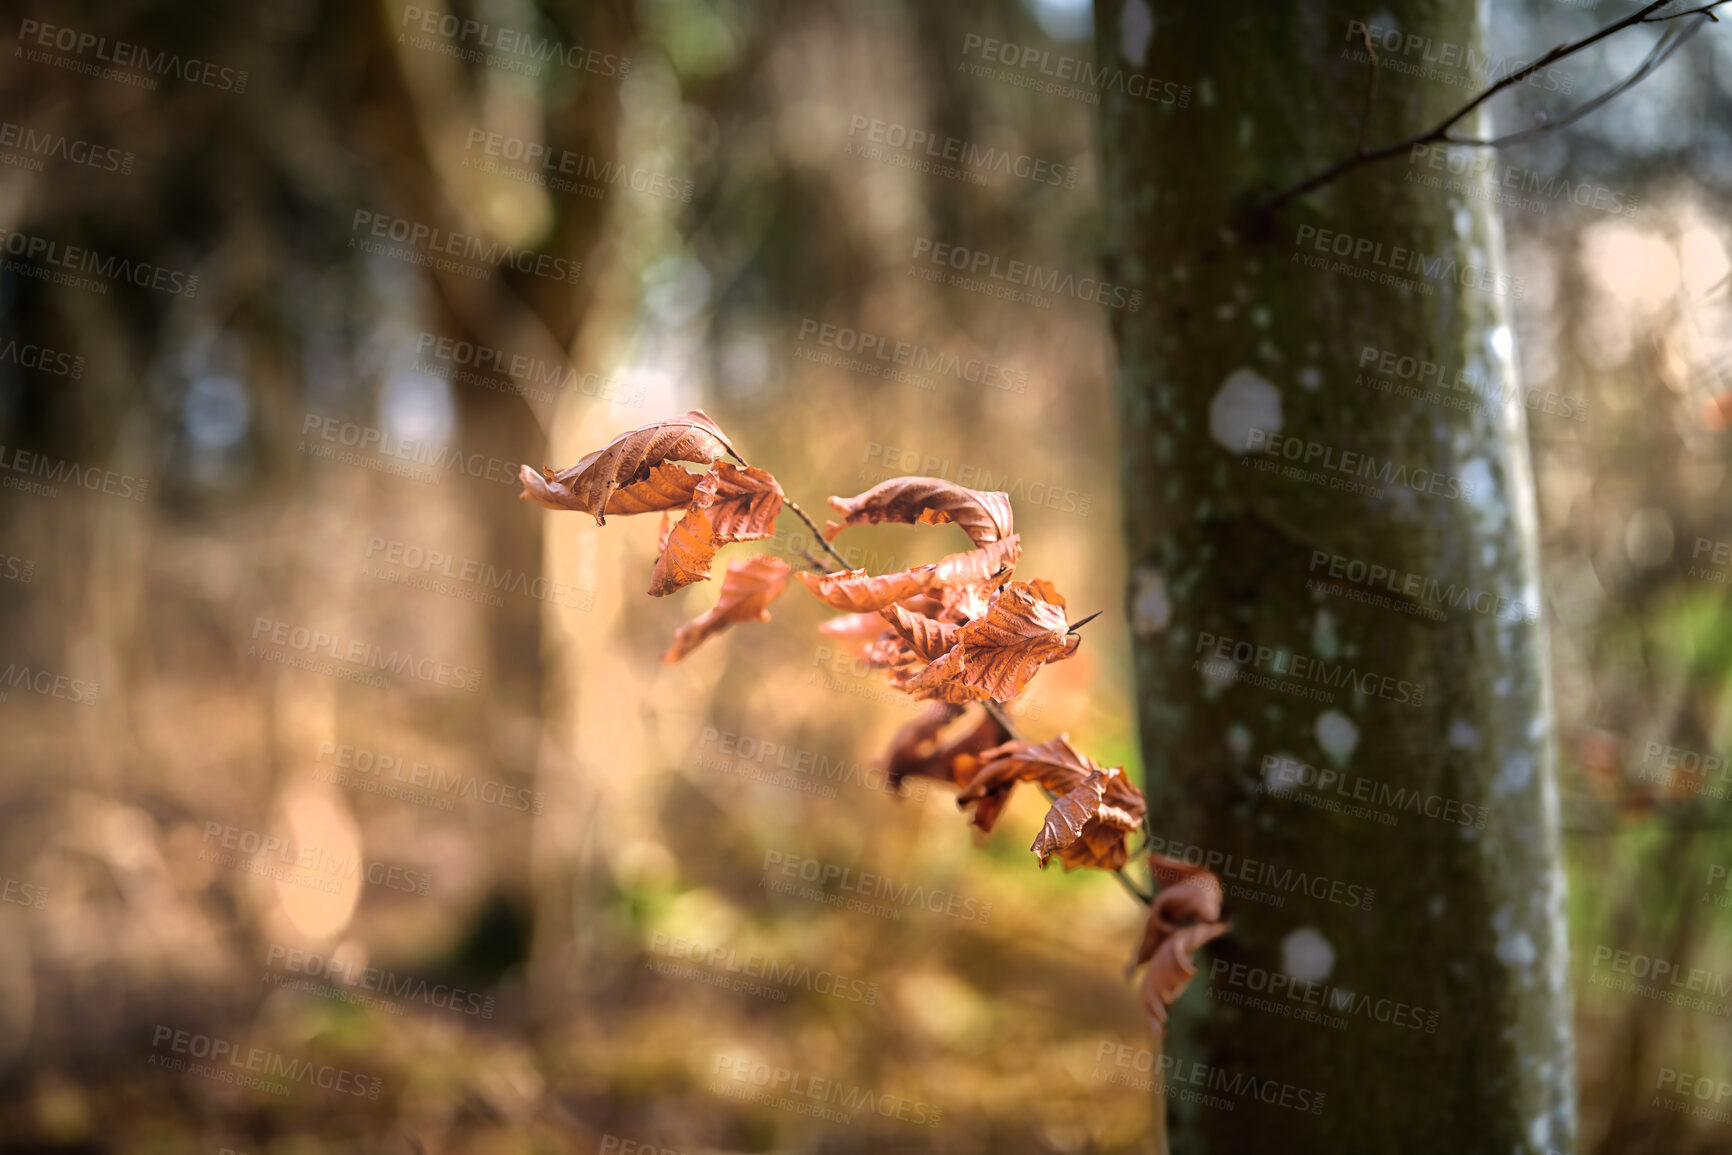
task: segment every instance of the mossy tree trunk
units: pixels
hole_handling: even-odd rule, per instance
[[[1213,864],[1228,884],[1233,933],[1213,946],[1176,1013],[1168,1050],[1184,1060],[1325,1095],[1320,1114],[1245,1099],[1230,1111],[1169,1097],[1175,1152],[1488,1153],[1574,1151],[1574,1068],[1550,705],[1525,417],[1516,380],[1502,234],[1489,179],[1468,177],[1456,192],[1408,177],[1440,175],[1401,159],[1354,172],[1258,225],[1245,204],[1355,150],[1367,67],[1350,56],[1365,9],[1340,3],[1228,7],[1100,0],[1096,7],[1106,228],[1103,279],[1143,292],[1140,311],[1115,313],[1131,618],[1154,835]],[[1368,139],[1377,144],[1430,126],[1475,90],[1395,70],[1482,43],[1476,5],[1391,0],[1378,11],[1421,47],[1387,52]],[[1190,87],[1188,106],[1132,96],[1131,73]],[[1461,377],[1489,388],[1491,400],[1464,407]]]

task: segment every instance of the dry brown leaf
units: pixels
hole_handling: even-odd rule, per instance
[[[592,514],[603,525],[610,501],[618,489],[653,481],[652,468],[666,461],[686,461],[706,465],[733,451],[722,432],[702,410],[692,410],[676,419],[653,423],[617,436],[608,446],[586,455],[574,465],[542,476],[526,465],[519,472],[526,490],[519,497],[556,509],[581,510]]]
[[[755,467],[737,468],[728,462],[717,462],[698,488],[708,487],[715,497],[709,508],[716,544],[762,539],[772,536],[775,519],[783,506],[784,494],[777,480],[766,471]]]
[[[1014,528],[1008,493],[976,491],[939,478],[915,476],[889,479],[852,498],[830,497],[830,506],[843,515],[843,522],[827,522],[825,536],[830,541],[847,526],[888,522],[935,524],[954,522],[980,547],[1009,536]]]
[[[887,622],[921,661],[934,661],[953,646],[958,628],[956,624],[939,621],[921,614],[910,612],[899,603],[893,603],[880,610],[881,623]]]
[[[1066,608],[1066,601],[1057,591],[1053,584],[1046,579],[1032,579],[1029,583],[1043,600],[1062,609]]]
[[[933,703],[922,717],[901,727],[893,738],[886,762],[887,775],[892,789],[907,777],[929,777],[961,784],[978,768],[978,755],[1003,743],[1009,735],[990,713],[983,713],[975,724],[949,740],[942,739],[942,731],[965,712],[961,707]]]
[[[731,561],[724,577],[717,605],[676,630],[673,645],[663,657],[663,662],[676,663],[710,637],[734,624],[751,621],[769,621],[768,605],[785,590],[792,567],[785,561],[768,554]]]
[[[1004,702],[1016,696],[1045,663],[1071,656],[1080,640],[1068,635],[1068,626],[1062,609],[1046,601],[1026,582],[1012,582],[995,593],[984,614],[959,628],[954,646],[908,683],[908,690],[918,698],[957,701],[993,699]]]
[[[1041,829],[1030,849],[1038,855],[1043,868],[1054,853],[1076,842],[1081,836],[1084,826],[1099,814],[1104,790],[1105,771],[1094,771],[1072,789],[1056,798],[1050,807]]]
[[[1151,958],[1162,941],[1189,922],[1215,922],[1220,920],[1225,891],[1218,877],[1206,868],[1153,852],[1149,858],[1151,874],[1158,888],[1152,901],[1143,936],[1133,960],[1126,968],[1127,977],[1135,968]]]
[[[827,620],[819,626],[819,632],[849,643],[859,644],[879,639],[886,631],[885,620],[877,613],[851,613]]]
[[[1164,1035],[1169,1008],[1176,1002],[1197,972],[1193,956],[1197,949],[1228,931],[1232,924],[1221,922],[1203,922],[1182,927],[1162,940],[1152,957],[1142,985],[1141,1001],[1152,1032],[1158,1036]]]
[[[1067,733],[1039,744],[1010,741],[979,753],[980,767],[963,785],[958,797],[958,806],[974,808],[971,817],[975,826],[984,831],[991,831],[1016,784],[1022,781],[1034,782],[1057,795],[1067,794],[1091,774],[1102,769],[1094,760],[1078,751],[1070,744]]]
[[[694,504],[668,532],[664,516],[662,542],[648,593],[652,596],[665,596],[695,582],[708,579],[716,548],[707,508]]]
[[[1058,853],[1067,870],[1086,867],[1110,870],[1122,869],[1128,858],[1127,836],[1138,828],[1147,806],[1140,790],[1127,779],[1120,767],[1092,770],[1080,783],[1054,801],[1031,850],[1038,855],[1043,869],[1052,855]]]
[[[692,502],[694,492],[703,476],[672,463],[660,463],[648,469],[644,478],[622,486],[610,497],[604,510],[605,514],[628,515],[665,511],[684,507]]]
[[[928,565],[885,575],[871,575],[864,568],[822,575],[801,571],[798,575],[818,599],[831,607],[854,613],[874,612],[892,603],[923,593],[930,585],[935,566]]]
[[[951,587],[982,585],[996,586],[1007,578],[1020,556],[1020,535],[1011,535],[981,548],[947,555],[936,564],[935,585]]]

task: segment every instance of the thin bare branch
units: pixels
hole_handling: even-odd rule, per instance
[[[1585,37],[1559,46],[1497,80],[1428,130],[1401,140],[1367,150],[1363,120],[1355,153],[1260,201],[1253,209],[1256,216],[1267,216],[1293,200],[1332,182],[1356,168],[1396,157],[1419,145],[1438,144],[1499,148],[1572,124],[1647,77],[1709,21],[1719,22],[1714,10],[1729,0],[1720,0],[1685,11],[1659,16],[1653,14],[1674,0],[1656,0]],[[1677,32],[1678,26],[1670,26],[1634,73],[1591,100],[1561,116],[1545,120],[1535,127],[1493,138],[1472,138],[1453,136],[1449,131],[1498,93],[1515,86],[1536,73],[1616,33],[1643,23],[1660,23],[1688,16],[1701,17]],[[1369,119],[1371,92],[1368,88],[1365,121]]]

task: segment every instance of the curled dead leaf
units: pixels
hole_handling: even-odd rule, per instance
[[[768,555],[756,555],[730,562],[724,577],[717,605],[676,630],[673,645],[663,657],[663,662],[676,663],[710,637],[734,624],[752,621],[769,621],[768,605],[785,590],[791,569],[787,561]]]
[[[1063,609],[1044,600],[1031,584],[1014,581],[993,594],[984,614],[966,623],[956,632],[954,645],[906,685],[909,692],[920,698],[954,702],[991,699],[1003,701],[1016,697],[1045,663],[1072,656],[1081,638],[1069,635]]]
[[[663,533],[660,551],[653,573],[649,594],[658,597],[670,594],[685,586],[708,578],[716,549],[707,508],[694,504],[670,530]]]
[[[990,832],[1017,782],[1034,782],[1057,796],[1067,794],[1101,766],[1070,744],[1067,733],[1057,737],[1038,744],[1011,740],[980,753],[980,768],[963,784],[957,805],[972,809],[971,820],[978,829]]]
[[[922,593],[930,586],[935,566],[928,565],[885,575],[872,575],[862,568],[821,575],[803,571],[799,573],[801,579],[818,599],[833,607],[853,613],[875,612],[891,604]]]
[[[709,507],[716,544],[763,539],[772,535],[776,518],[782,507],[784,494],[777,480],[766,471],[753,467],[738,468],[727,462],[716,462],[698,488],[708,487],[715,496]]]
[[[670,474],[654,474],[655,465],[678,460],[708,465],[733,450],[722,432],[702,410],[692,410],[678,418],[654,423],[620,435],[602,449],[589,453],[572,466],[542,475],[525,465],[519,472],[525,488],[519,499],[534,501],[550,508],[589,511],[603,525],[610,502],[618,489],[643,485],[682,484]],[[647,488],[635,499],[653,503],[630,512],[649,512],[675,506],[654,504]]]
[[[939,621],[921,614],[911,612],[898,603],[892,603],[879,611],[881,622],[888,622],[893,630],[906,642],[916,657],[923,661],[934,661],[955,644],[955,636],[959,628],[956,624]]]
[[[1151,902],[1143,936],[1133,960],[1126,968],[1126,976],[1152,957],[1160,943],[1182,926],[1192,922],[1216,922],[1220,920],[1224,898],[1224,889],[1218,877],[1206,868],[1153,852],[1149,856],[1151,875],[1158,888]]]
[[[830,541],[846,526],[887,522],[934,524],[954,522],[980,547],[1012,535],[1013,521],[1008,493],[976,491],[940,478],[909,476],[889,479],[852,498],[830,497],[830,505],[843,516],[842,522],[827,522],[825,536]]]
[[[886,771],[891,787],[895,788],[907,777],[929,777],[961,784],[979,767],[978,755],[1003,743],[1009,736],[995,717],[984,711],[972,725],[953,737],[945,739],[942,732],[965,712],[962,707],[934,702],[920,718],[901,727],[893,738],[886,761]]]
[[[1164,1035],[1168,1017],[1168,1010],[1182,994],[1198,971],[1193,956],[1197,949],[1230,930],[1231,923],[1207,922],[1184,926],[1162,940],[1150,960],[1141,989],[1141,1003],[1152,1032],[1158,1036]]]
[[[1124,774],[1120,767],[1092,770],[1081,782],[1055,800],[1031,849],[1038,856],[1043,869],[1052,855],[1058,853],[1067,870],[1085,867],[1112,870],[1121,869],[1128,859],[1127,837],[1140,826],[1147,805],[1141,792]]]

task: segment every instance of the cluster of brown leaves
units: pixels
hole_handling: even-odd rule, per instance
[[[933,705],[894,737],[887,762],[892,787],[911,775],[953,782],[974,827],[991,832],[1017,783],[1030,782],[1044,790],[1052,804],[1031,849],[1044,867],[1054,855],[1066,866],[1120,871],[1129,859],[1128,837],[1144,824],[1146,798],[1120,767],[1104,767],[1072,746],[1066,734],[1037,745],[1008,731],[998,704],[1014,699],[1045,664],[1073,656],[1082,639],[1067,621],[1065,600],[1049,581],[1013,579],[1021,550],[1007,493],[977,491],[934,477],[891,478],[855,497],[829,499],[841,520],[826,523],[827,542],[849,527],[883,523],[954,524],[967,534],[974,547],[929,564],[882,575],[858,569],[797,574],[816,598],[843,613],[820,627],[886,673],[893,686]],[[746,464],[709,416],[695,409],[679,418],[632,430],[562,471],[522,469],[523,498],[553,509],[587,511],[602,525],[606,515],[662,514],[658,556],[649,592],[660,597],[708,577],[716,552],[728,543],[769,538],[786,499],[774,476]],[[1199,869],[1155,897],[1137,963],[1150,962],[1142,996],[1155,1031],[1164,1029],[1166,1010],[1195,972],[1191,952],[1227,928],[1220,920],[1220,887],[1213,875]],[[715,607],[678,629],[664,661],[677,662],[710,637],[740,622],[769,620],[769,606],[786,588],[793,567],[780,558],[762,554],[729,563]]]

